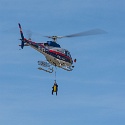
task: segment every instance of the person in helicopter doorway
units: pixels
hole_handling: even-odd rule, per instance
[[[56,79],[52,88],[52,96],[55,91],[56,95],[57,95],[58,90],[58,86],[56,82]]]

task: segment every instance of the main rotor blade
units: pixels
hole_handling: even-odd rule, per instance
[[[73,37],[86,36],[92,35],[103,34],[108,33],[106,31],[99,29],[95,29],[87,31],[86,31],[74,34],[63,36],[59,38],[63,38],[68,37],[68,38]]]
[[[94,29],[90,30],[78,33],[69,35],[61,36],[43,36],[49,38],[50,38],[54,40],[56,42],[57,39],[66,38],[77,37],[84,36],[95,35],[102,34],[106,34],[107,32],[103,30],[99,29]]]

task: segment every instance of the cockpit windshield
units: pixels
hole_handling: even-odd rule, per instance
[[[71,58],[71,55],[69,51],[65,49],[59,48],[55,48],[55,50],[62,53]]]
[[[66,50],[65,51],[66,56],[70,57],[71,58],[70,52]]]

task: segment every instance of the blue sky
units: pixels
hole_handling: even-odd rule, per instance
[[[125,19],[124,12],[125,14],[124,0],[115,1],[111,0],[62,0],[64,1],[55,0],[51,1],[47,0],[10,0],[0,0],[0,41],[1,45],[0,54],[0,124],[3,125],[45,125],[56,125],[54,124],[63,125],[65,124],[70,125],[119,125],[124,125],[125,123],[125,68],[125,41],[124,37],[125,33]],[[44,42],[48,40],[47,38],[41,37],[47,35],[67,35],[96,28],[102,29],[108,32],[107,34],[101,35],[62,39],[58,41],[62,47],[68,49],[71,53],[73,58],[77,58],[77,62],[75,65],[75,69],[71,72],[67,72],[61,69],[57,69],[57,80],[59,87],[58,96],[51,96],[51,90],[54,80],[54,74],[49,74],[45,72],[37,70],[37,60],[45,60],[44,56],[29,47],[25,47],[24,50],[19,50],[20,41],[18,40],[20,37],[18,26],[19,21],[22,25],[22,28],[28,30],[32,30],[32,40],[40,42]],[[34,34],[39,32],[42,36]]]

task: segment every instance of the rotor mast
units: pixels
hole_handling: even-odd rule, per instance
[[[57,39],[62,38],[61,36],[47,36],[45,37],[50,38],[54,41],[52,42],[57,42]]]
[[[53,41],[56,42],[58,37],[56,36],[52,36]]]

